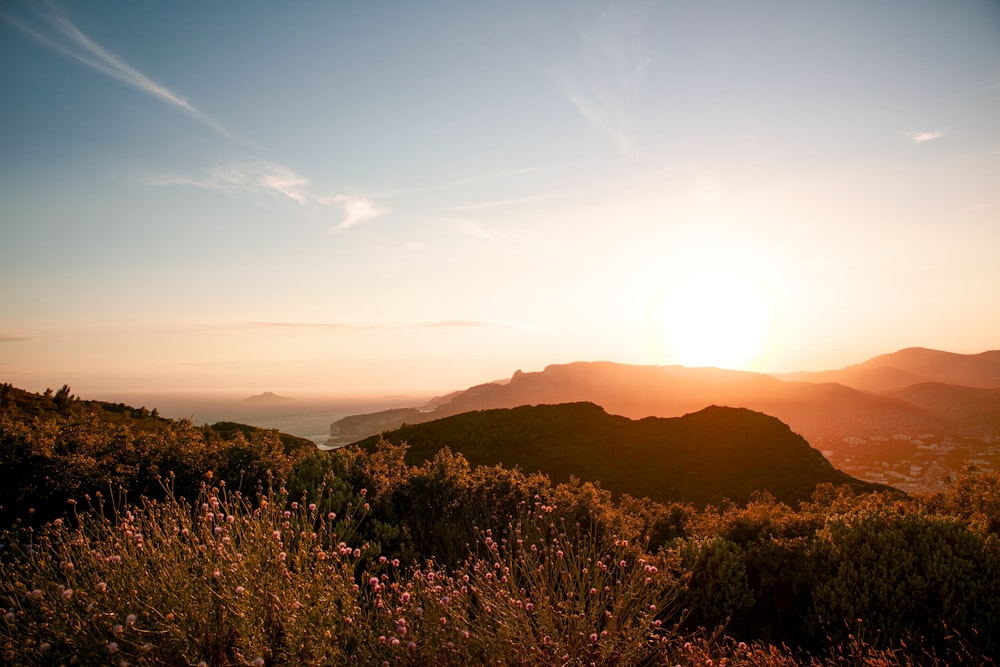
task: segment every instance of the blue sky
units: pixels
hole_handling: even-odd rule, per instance
[[[330,3],[6,3],[0,15],[0,376],[32,389],[69,382],[80,391],[217,389],[349,393],[446,390],[575,359],[727,366],[766,371],[830,369],[913,344],[971,353],[1000,346],[1000,8],[995,2]]]

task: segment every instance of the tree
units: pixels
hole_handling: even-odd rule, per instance
[[[71,394],[69,385],[64,384],[56,393],[53,399],[57,409],[61,412],[65,413],[70,405],[77,398]]]

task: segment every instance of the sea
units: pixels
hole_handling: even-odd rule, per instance
[[[80,396],[111,402],[124,402],[135,407],[155,408],[162,417],[191,420],[195,424],[212,424],[222,421],[231,421],[279,431],[311,440],[321,448],[329,448],[330,427],[333,422],[350,415],[368,413],[395,408],[420,406],[431,400],[429,395],[404,395],[353,397],[328,397],[316,396],[305,398],[286,397],[250,398],[216,394],[175,392],[133,394],[125,396]]]

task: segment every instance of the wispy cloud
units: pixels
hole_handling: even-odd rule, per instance
[[[923,143],[941,138],[947,134],[947,130],[936,130],[932,131],[912,132],[906,132],[905,135],[911,139],[914,143]]]
[[[36,341],[45,339],[44,337],[38,336],[34,336],[0,335],[0,344],[5,343],[15,343]]]
[[[65,14],[52,4],[39,4],[31,22],[7,15],[3,16],[8,22],[39,43],[98,72],[127,85],[180,110],[228,138],[234,138],[224,126],[180,95],[141,72],[81,31]],[[226,165],[213,168],[201,177],[175,176],[151,181],[153,185],[191,186],[233,194],[246,192],[271,195],[289,199],[304,207],[340,209],[344,215],[334,229],[346,229],[388,213],[389,209],[378,205],[370,198],[358,195],[316,195],[309,191],[309,180],[287,167],[261,160],[247,163]]]
[[[577,68],[558,67],[548,71],[562,91],[586,121],[612,138],[619,152],[627,156],[637,153],[633,107],[650,61],[641,39],[646,11],[638,6],[616,4],[603,10],[598,16],[579,27],[578,32],[582,49],[582,59]]]
[[[449,210],[460,212],[469,212],[515,205],[520,205],[564,198],[568,196],[565,192],[550,192],[522,197],[501,199],[487,201],[451,207]]]
[[[453,320],[410,321],[404,320],[396,320],[365,322],[319,322],[285,321],[256,322],[250,323],[250,327],[259,328],[308,329],[356,330],[433,328],[470,328],[511,326],[511,323],[490,320],[470,319],[455,319]]]
[[[479,221],[467,218],[448,218],[441,221],[451,228],[456,234],[486,241],[493,241],[505,238],[503,234],[486,226]]]
[[[469,176],[439,183],[387,190],[375,193],[375,196],[384,197],[391,197],[426,193],[465,187],[491,181],[523,175],[550,171],[587,164],[583,162],[569,162],[559,164],[536,166],[529,166]]]
[[[5,16],[7,21],[39,43],[98,72],[132,87],[146,94],[183,111],[205,125],[227,137],[232,138],[228,130],[210,116],[197,108],[182,96],[144,74],[82,32],[69,18],[53,5],[40,3],[36,5],[37,19],[32,25],[10,15]]]
[[[303,207],[315,209],[336,208],[342,210],[343,218],[335,228],[345,229],[388,213],[389,209],[377,204],[370,198],[359,195],[316,195],[310,191],[310,181],[290,168],[262,160],[226,165],[210,169],[201,177],[175,176],[150,181],[150,185],[167,186],[189,186],[231,194],[251,193],[288,199]]]
[[[202,177],[174,176],[151,180],[149,185],[166,186],[189,186],[232,194],[239,192],[247,192],[285,197],[305,206],[311,199],[306,192],[309,181],[289,168],[264,161],[254,161],[246,163],[220,166],[209,169]]]
[[[327,197],[320,200],[325,203],[342,207],[345,217],[338,226],[339,229],[347,229],[365,221],[379,217],[388,213],[390,209],[377,205],[370,198],[354,195],[338,195],[331,197]]]

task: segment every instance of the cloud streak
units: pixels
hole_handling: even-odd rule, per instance
[[[45,5],[39,11],[38,24],[33,26],[11,16],[6,17],[7,21],[37,42],[102,74],[123,83],[186,113],[205,125],[228,138],[233,138],[228,130],[210,116],[197,108],[185,98],[147,76],[108,50],[85,34],[66,16],[52,5]]]
[[[583,57],[578,71],[572,73],[563,68],[554,68],[548,72],[568,99],[587,122],[610,137],[622,156],[631,156],[637,152],[633,106],[649,64],[649,58],[642,42],[642,32],[645,21],[643,9],[623,5],[615,5],[606,9],[593,20],[580,27],[578,33],[583,50]]]
[[[210,169],[200,178],[177,176],[150,181],[151,186],[189,186],[233,195],[243,193],[272,196],[293,201],[301,207],[313,209],[323,209],[336,208],[342,211],[343,217],[335,229],[346,229],[389,213],[390,209],[377,204],[370,198],[360,195],[314,195],[310,189],[310,181],[290,168],[262,160],[221,166]]]
[[[125,84],[185,113],[229,139],[235,139],[224,126],[180,95],[141,72],[84,33],[64,14],[51,4],[45,4],[38,9],[37,20],[30,24],[11,16],[5,16],[7,21],[37,42],[110,78]],[[378,205],[369,198],[357,195],[316,196],[308,192],[309,180],[289,168],[264,161],[255,162],[227,165],[214,168],[201,178],[175,177],[154,181],[154,185],[190,186],[232,194],[240,192],[262,193],[292,200],[303,207],[324,208],[339,208],[344,214],[336,229],[346,229],[388,213],[389,209]]]
[[[395,189],[378,192],[376,196],[389,197],[402,196],[414,194],[421,194],[465,187],[476,184],[528,174],[552,171],[587,164],[586,162],[569,162],[557,164],[538,166],[530,166],[470,176],[441,183]]]
[[[241,192],[272,195],[287,198],[301,205],[307,205],[312,199],[306,191],[309,181],[289,168],[262,160],[243,163],[220,166],[209,169],[201,178],[178,176],[151,181],[150,185],[165,186],[190,186],[230,194]]]
[[[363,222],[379,217],[388,213],[390,209],[376,205],[371,199],[365,197],[353,195],[337,195],[319,200],[324,203],[341,206],[346,216],[338,226],[338,229],[347,229]]]
[[[906,132],[905,135],[910,138],[911,141],[915,143],[923,143],[941,138],[947,134],[947,131],[943,130],[933,130],[935,131],[912,132]]]
[[[45,340],[45,337],[37,336],[14,336],[0,335],[0,344],[5,343],[14,343],[29,342],[41,340]]]
[[[475,203],[451,207],[449,210],[459,212],[469,212],[509,206],[527,204],[564,198],[568,196],[565,192],[551,192],[522,197],[501,199]]]
[[[249,325],[254,328],[295,329],[327,329],[343,331],[355,330],[359,331],[389,329],[447,328],[482,328],[511,326],[510,323],[489,320],[467,319],[457,319],[453,320],[419,321],[387,321],[347,323],[341,322],[316,322],[284,321],[254,322]]]

